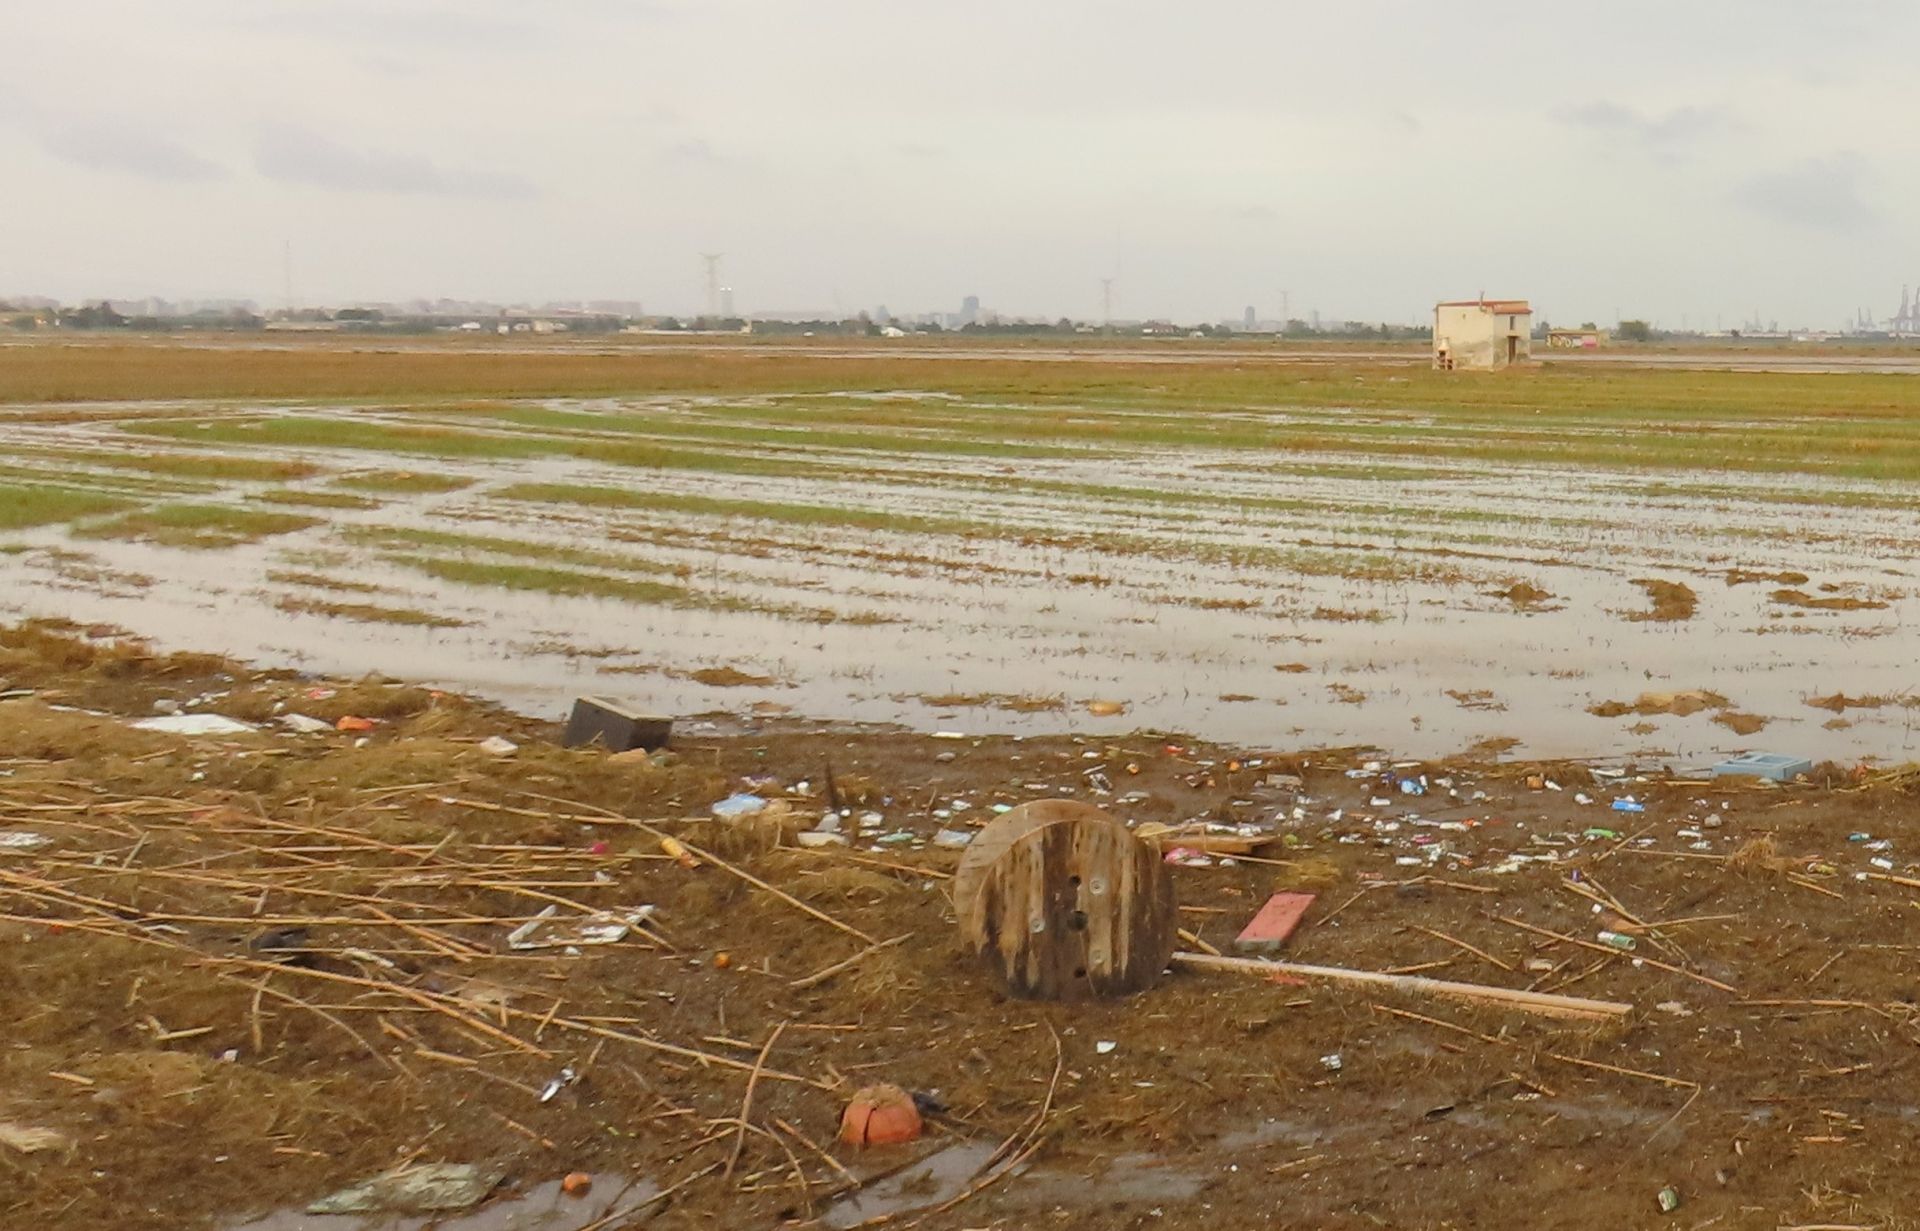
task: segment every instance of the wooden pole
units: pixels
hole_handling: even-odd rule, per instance
[[[1387,987],[1409,992],[1481,1001],[1541,1015],[1575,1020],[1602,1021],[1622,1018],[1633,1011],[1633,1005],[1439,980],[1411,975],[1396,975],[1340,968],[1178,952],[1171,959],[1174,964],[1185,967],[1269,976],[1278,974]]]

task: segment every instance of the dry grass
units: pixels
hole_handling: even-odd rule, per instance
[[[398,608],[362,603],[351,603],[305,597],[285,596],[276,601],[276,608],[289,613],[316,615],[352,620],[357,622],[443,629],[465,626],[466,621],[411,608]]]
[[[1727,857],[1726,866],[1730,869],[1742,872],[1783,872],[1792,867],[1795,862],[1782,855],[1775,839],[1769,834],[1762,834],[1745,842]]]

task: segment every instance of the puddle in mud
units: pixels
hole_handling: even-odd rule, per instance
[[[1883,692],[1912,667],[1903,616],[1916,607],[1905,575],[1920,571],[1920,505],[1781,504],[1783,490],[1898,496],[1902,487],[1721,474],[1699,495],[1617,472],[1451,463],[1442,453],[1259,455],[1201,448],[1085,451],[1087,456],[1006,459],[843,450],[811,445],[740,446],[741,455],[836,462],[845,468],[810,478],[629,470],[571,458],[439,461],[360,450],[276,449],[340,470],[435,470],[476,480],[462,492],[392,496],[377,510],[319,510],[332,524],[219,552],[71,538],[59,527],[7,536],[30,550],[0,557],[0,612],[123,625],[159,643],[350,675],[376,670],[482,694],[553,717],[579,692],[612,693],[669,713],[700,714],[774,704],[806,717],[996,734],[1159,728],[1249,745],[1372,744],[1413,755],[1449,754],[1483,739],[1520,736],[1520,755],[1620,755],[1656,748],[1681,765],[1750,746],[1846,760],[1920,755],[1920,720],[1904,706],[1834,715],[1806,705],[1807,697]],[[614,551],[719,609],[639,605],[439,580],[335,536],[335,525],[504,536],[547,547]],[[978,523],[979,532],[954,535],[501,500],[503,486],[527,482],[569,483]],[[465,620],[462,628],[429,630],[281,610],[288,596],[349,598],[270,580],[293,569],[383,588],[366,602]],[[1602,718],[1587,709],[1652,690],[1710,689],[1772,725],[1741,736],[1704,714]],[[1809,609],[1776,601],[1771,586],[1726,584],[1730,567],[1807,573],[1806,593],[1888,603],[1860,610]],[[83,424],[8,426],[30,464],[30,445],[136,448],[110,418]],[[1699,600],[1690,619],[1648,620],[1647,578],[1685,584]],[[291,482],[231,483],[194,501],[244,503],[266,487],[331,491],[334,473]],[[929,701],[941,696],[1058,699],[1058,708],[1031,713]],[[700,421],[704,402],[646,402],[664,430]],[[771,684],[723,688],[685,677],[710,666],[773,679]],[[1125,715],[1091,720],[1081,705],[1097,697],[1127,701]],[[733,424],[753,425],[752,407],[790,412],[797,400],[751,399]],[[1555,596],[1537,607],[1497,596],[1522,584]],[[1371,417],[1302,410],[1296,419],[1353,424]],[[621,441],[687,444],[686,436],[620,433]],[[630,414],[637,402],[553,403]],[[244,451],[190,441],[194,453]],[[415,423],[399,411],[356,416]],[[289,561],[319,551],[330,564]]]
[[[894,1215],[945,1202],[965,1191],[996,1151],[994,1145],[967,1142],[943,1148],[852,1195],[834,1203],[820,1219],[826,1227],[839,1231],[883,1215]]]
[[[1052,1166],[1024,1167],[994,1187],[993,1204],[1000,1209],[1063,1205],[1084,1208],[1091,1199],[1108,1206],[1152,1202],[1179,1202],[1198,1196],[1207,1182],[1204,1171],[1189,1164],[1148,1154],[1130,1154],[1095,1163],[1087,1175]],[[826,1227],[841,1231],[882,1215],[898,1215],[938,1205],[958,1196],[977,1180],[996,1149],[990,1144],[969,1142],[946,1147],[830,1207],[821,1220]]]
[[[576,1197],[563,1193],[559,1179],[542,1183],[518,1194],[504,1187],[489,1200],[472,1210],[422,1215],[393,1214],[315,1215],[300,1209],[279,1211],[261,1218],[224,1225],[220,1231],[574,1231],[609,1215],[635,1206],[659,1192],[658,1186],[647,1180],[608,1174],[596,1175],[591,1190]]]

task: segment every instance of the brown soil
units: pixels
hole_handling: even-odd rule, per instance
[[[1036,696],[1009,694],[964,694],[954,693],[923,696],[919,698],[927,705],[938,708],[992,708],[1018,713],[1058,712],[1066,709],[1065,699],[1057,696]]]
[[[1658,579],[1635,579],[1633,583],[1645,590],[1653,604],[1651,611],[1631,613],[1627,618],[1636,621],[1683,621],[1691,619],[1697,611],[1698,599],[1696,592],[1685,584]]]
[[[1809,580],[1808,575],[1799,572],[1785,571],[1772,573],[1737,569],[1732,569],[1726,575],[1726,581],[1729,586],[1757,583],[1770,583],[1778,585],[1792,586],[1805,585]]]
[[[1506,600],[1519,610],[1528,610],[1536,608],[1556,597],[1552,592],[1523,581],[1515,583],[1507,588],[1488,592],[1488,596]]]
[[[1889,604],[1884,601],[1847,596],[1815,597],[1797,589],[1779,589],[1770,593],[1769,598],[1773,601],[1784,605],[1810,609],[1827,610],[1875,610],[1888,608]]]
[[[1696,689],[1673,692],[1644,692],[1634,702],[1606,701],[1588,707],[1588,712],[1601,717],[1615,717],[1629,715],[1650,716],[1664,714],[1678,716],[1686,716],[1710,709],[1724,710],[1731,704],[1728,699],[1714,692]]]
[[[1730,710],[1726,710],[1715,715],[1713,721],[1728,728],[1738,735],[1748,735],[1756,733],[1768,725],[1769,718]]]
[[[717,687],[764,686],[775,682],[773,677],[745,672],[731,666],[713,668],[703,668],[688,673],[688,678],[700,684]]]
[[[1850,696],[1841,691],[1829,696],[1810,698],[1805,702],[1810,706],[1841,713],[1850,708],[1875,709],[1896,705],[1911,708],[1920,706],[1920,698],[1905,695],[1897,696],[1878,695]]]
[[[924,1227],[1608,1227],[1653,1225],[1658,1190],[1678,1189],[1686,1226],[1904,1225],[1915,1199],[1903,1166],[1920,1139],[1905,1081],[1916,1046],[1909,889],[1872,873],[1855,832],[1901,835],[1912,777],[1832,771],[1799,786],[1599,779],[1578,765],[1419,764],[1430,794],[1405,798],[1357,753],[1279,754],[1156,737],[944,740],[892,732],[769,725],[651,759],[557,748],[553,726],[388,680],[319,681],[52,627],[0,629],[0,678],[35,695],[0,703],[0,829],[47,834],[52,844],[0,854],[0,1122],[51,1130],[63,1144],[30,1155],[0,1145],[0,1226],[203,1229],[291,1208],[403,1161],[496,1163],[509,1175],[500,1201],[575,1170],[681,1185],[666,1203],[614,1226],[762,1227],[814,1217],[847,1185],[901,1172],[906,1205],[935,1201],[908,1163],[953,1143],[1030,1142],[1029,1170],[900,1221]],[[1066,1005],[997,996],[959,949],[943,887],[957,855],[924,842],[812,850],[787,844],[819,815],[828,776],[915,837],[988,819],[987,804],[1055,795],[1089,798],[1137,822],[1290,816],[1298,788],[1304,815],[1260,861],[1173,868],[1186,926],[1221,949],[1274,889],[1302,885],[1321,895],[1288,947],[1292,959],[1631,1002],[1624,1022],[1582,1026],[1407,991],[1181,972],[1125,1002]],[[882,1080],[934,1092],[945,1105],[921,1146],[852,1154],[832,1142],[853,1087]],[[195,739],[132,729],[125,718],[205,697],[204,708],[257,721],[279,709],[382,718],[371,736],[258,734]],[[613,945],[515,952],[505,934],[548,904],[560,913],[656,905],[656,922]],[[690,819],[749,780],[783,815],[737,826]],[[1587,941],[1608,922],[1587,895],[1600,896],[1638,940],[1635,953],[1580,947],[1505,921]],[[757,887],[700,853],[690,870],[661,850],[667,832],[792,897]],[[474,741],[497,733],[521,745],[512,757],[487,756]],[[1416,814],[1466,828],[1375,827]],[[567,1066],[579,1077],[543,1103],[539,1092]],[[808,987],[806,977],[904,935]],[[1606,804],[1629,792],[1648,810],[1624,816]],[[1095,768],[1115,793],[1089,793]]]

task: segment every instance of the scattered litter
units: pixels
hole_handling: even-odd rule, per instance
[[[1609,930],[1602,930],[1597,935],[1597,939],[1610,947],[1626,951],[1631,951],[1637,949],[1637,941],[1633,936]]]
[[[1338,1053],[1331,1053],[1320,1057],[1320,1064],[1330,1072],[1340,1072],[1343,1068],[1343,1057]]]
[[[764,797],[748,793],[736,793],[712,805],[710,810],[713,816],[721,820],[735,820],[758,814],[766,809],[768,802]]]
[[[492,1192],[504,1177],[504,1169],[466,1164],[427,1164],[360,1182],[308,1205],[309,1214],[422,1213],[464,1209],[477,1204]]]
[[[252,725],[217,714],[190,714],[155,717],[136,721],[132,725],[137,729],[192,736],[243,734],[257,730]]]
[[[655,750],[666,747],[671,738],[672,720],[666,717],[635,711],[602,697],[581,697],[576,699],[563,738],[564,747],[578,747],[596,744],[615,754],[637,749]]]
[[[1096,1042],[1095,1046],[1096,1054],[1105,1055],[1112,1053],[1117,1047],[1117,1042],[1109,1040],[1101,1040]]]
[[[1635,800],[1631,797],[1624,797],[1613,802],[1611,806],[1612,810],[1624,813],[1644,813],[1646,809],[1645,805]]]
[[[663,837],[660,842],[661,850],[672,858],[682,867],[688,870],[697,869],[700,865],[699,861],[684,844],[672,837]]]
[[[1108,700],[1095,700],[1087,703],[1085,709],[1091,715],[1097,717],[1103,717],[1123,715],[1127,712],[1127,705],[1123,702]]]
[[[335,722],[335,729],[341,732],[356,733],[371,732],[377,725],[375,720],[353,715],[344,715]]]
[[[1681,1204],[1681,1196],[1676,1188],[1670,1186],[1660,1189],[1656,1199],[1660,1212],[1669,1214],[1677,1211]]]
[[[1812,761],[1783,754],[1748,752],[1712,766],[1709,772],[1713,777],[1730,776],[1753,776],[1776,781],[1787,781],[1797,776],[1812,773]]]
[[[845,846],[849,844],[847,837],[841,833],[816,830],[802,831],[794,837],[800,846],[810,848],[818,848],[830,846]]]
[[[491,736],[477,745],[480,750],[490,755],[498,757],[508,757],[517,752],[519,746],[515,743],[500,736]]]
[[[583,1196],[591,1190],[593,1182],[591,1174],[584,1172],[572,1172],[565,1176],[561,1182],[561,1189],[566,1195],[576,1197]]]
[[[507,938],[508,947],[517,951],[523,951],[583,945],[603,945],[616,943],[625,938],[633,928],[645,924],[657,909],[649,905],[617,913],[603,912],[577,919],[557,920],[557,905],[549,905],[533,918],[510,933]]]
[[[937,847],[951,849],[964,848],[972,842],[974,835],[973,831],[955,830],[942,828],[936,831],[933,837],[933,844]]]
[[[539,1102],[543,1104],[549,1102],[563,1090],[578,1081],[578,1074],[571,1066],[567,1066],[545,1084],[539,1095]]]
[[[1693,1011],[1679,1001],[1666,1001],[1656,1005],[1657,1010],[1676,1017],[1689,1017],[1693,1015]]]
[[[333,724],[296,712],[282,715],[275,721],[296,734],[317,734],[335,730]]]
[[[37,832],[16,830],[14,831],[0,831],[0,849],[13,850],[33,850],[51,844],[54,840],[51,836]]]
[[[842,1143],[856,1148],[909,1143],[919,1138],[924,1127],[921,1114],[913,1098],[907,1091],[896,1085],[877,1085],[862,1088],[856,1092],[843,1113],[840,1137]]]

